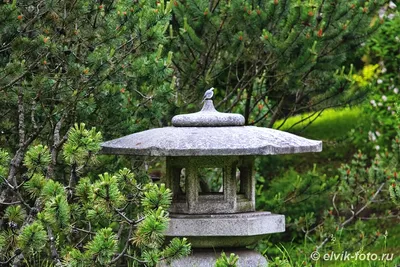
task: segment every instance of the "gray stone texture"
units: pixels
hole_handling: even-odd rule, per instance
[[[245,118],[241,114],[223,113],[218,112],[214,107],[212,100],[205,100],[204,105],[201,111],[196,113],[173,116],[172,121],[172,125],[179,127],[207,127],[236,126],[243,126],[245,122]]]
[[[320,152],[322,149],[322,142],[304,138],[288,133],[274,129],[251,126],[232,126],[232,121],[240,121],[231,116],[242,116],[237,114],[232,114],[220,113],[215,110],[212,104],[212,99],[205,102],[206,111],[185,115],[176,116],[174,121],[189,121],[188,125],[193,127],[169,127],[152,129],[102,143],[102,153],[109,154],[123,154],[149,156],[184,156],[235,155],[263,155],[286,154],[312,152]],[[229,123],[224,124],[225,118],[234,118],[228,119]],[[210,121],[208,125],[203,124]],[[197,124],[197,128],[192,126]],[[200,126],[210,126],[208,127],[198,127]]]
[[[263,238],[266,234],[281,232],[285,232],[285,220],[284,215],[272,214],[269,212],[245,212],[247,213],[224,214],[185,215],[183,214],[170,214],[170,220],[169,227],[166,233],[166,237],[186,237],[194,248],[241,247],[247,246],[255,243]]]
[[[254,164],[254,157],[250,156],[202,156],[198,157],[166,157],[166,174],[162,181],[172,190],[173,200],[169,210],[174,213],[196,214],[219,213],[229,213],[255,211],[255,193]],[[215,193],[199,192],[200,179],[198,175],[198,171],[203,168],[221,168],[223,171],[223,192]],[[180,188],[181,170],[185,167],[185,192]],[[240,172],[240,176],[236,177],[238,169]]]
[[[304,138],[288,133],[277,130],[252,126],[240,126],[236,127],[173,127],[157,128],[133,134],[120,138],[102,143],[102,153],[109,154],[123,154],[149,156],[195,156],[224,155],[263,155],[286,154],[312,152],[320,152],[322,149],[322,142]]]
[[[239,267],[267,267],[268,265],[267,260],[259,253],[251,250],[245,249],[226,249],[222,250],[218,249],[207,249],[209,250],[201,249],[194,249],[191,255],[187,257],[174,261],[169,265],[162,263],[157,266],[162,267],[170,266],[175,267],[214,267],[217,259],[221,256],[221,252],[224,251],[228,258],[231,253],[239,256],[239,259],[237,263]]]
[[[166,174],[163,180],[173,193],[169,227],[166,233],[167,240],[176,237],[187,237],[194,249],[191,256],[172,262],[172,266],[181,267],[197,266],[206,267],[213,267],[223,248],[228,253],[233,252],[240,257],[238,266],[246,267],[267,266],[267,260],[259,253],[243,249],[243,247],[253,244],[271,233],[285,232],[285,216],[268,212],[255,212],[254,155],[267,155],[318,152],[322,151],[322,142],[308,139],[277,130],[252,126],[244,126],[244,117],[239,114],[229,114],[216,111],[211,100],[206,100],[202,110],[196,113],[175,116],[172,120],[172,127],[152,129],[102,143],[102,154],[125,154],[141,156],[166,156]],[[200,168],[215,168],[222,169],[223,181],[223,192],[199,191],[199,172]],[[182,169],[184,170],[184,191],[180,185]],[[167,266],[163,263],[158,266]]]

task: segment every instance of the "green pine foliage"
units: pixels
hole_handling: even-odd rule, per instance
[[[1,177],[5,177],[7,173],[8,169],[9,159],[10,161],[9,155],[6,151],[1,148],[0,149],[0,175]]]
[[[88,130],[83,123],[68,131],[68,138],[59,152],[65,156],[59,158],[60,164],[66,166],[70,175],[65,177],[47,176],[51,160],[49,149],[42,145],[30,146],[23,161],[26,167],[25,179],[14,187],[15,201],[1,204],[6,206],[0,229],[0,262],[20,266],[24,263],[30,265],[45,264],[60,264],[68,266],[120,266],[132,261],[136,264],[146,266],[154,266],[161,261],[170,262],[190,253],[190,245],[186,239],[173,239],[168,243],[164,237],[169,220],[167,211],[171,203],[171,191],[163,185],[143,184],[136,179],[136,174],[127,168],[122,169],[115,174],[107,173],[95,175],[80,166],[84,165],[88,170],[100,163],[94,159],[100,147],[101,135],[95,128]],[[8,160],[4,155],[4,163]],[[71,183],[72,178],[76,183]]]
[[[36,145],[32,147],[27,151],[24,163],[27,168],[33,173],[35,173],[37,169],[43,166],[46,166],[50,161],[50,155],[49,150],[47,146],[40,145]]]
[[[121,266],[133,261],[140,265],[153,266],[159,260],[168,260],[188,254],[191,246],[183,239],[169,244],[162,238],[169,221],[167,212],[171,199],[170,192],[164,186],[148,185],[149,177],[123,158],[96,156],[103,138],[110,139],[151,127],[165,125],[169,120],[175,83],[172,66],[173,53],[164,48],[172,10],[172,2],[127,1],[95,1],[70,1],[4,1],[0,6],[0,112],[2,116],[0,123],[0,257],[0,264],[19,266],[25,265],[36,266],[49,263],[76,266]]]
[[[65,194],[65,190],[63,185],[59,182],[52,180],[47,180],[41,192],[41,195],[45,201],[47,201],[59,195],[63,195]]]
[[[124,204],[124,198],[120,191],[118,187],[117,178],[113,175],[107,174],[109,173],[105,173],[100,175],[99,174],[99,178],[96,182],[92,184],[92,190],[91,201],[96,202],[98,206],[100,206],[106,210],[110,210],[114,207],[119,208]]]
[[[138,226],[133,242],[140,247],[151,249],[156,249],[162,244],[164,240],[163,233],[167,228],[168,224],[168,220],[167,213],[161,208],[159,208],[155,211],[151,211],[146,214],[146,218],[138,224]]]
[[[22,225],[26,215],[25,210],[19,205],[15,205],[17,206],[10,206],[5,210],[4,217],[8,222],[10,224],[16,223],[18,225]]]
[[[171,204],[172,198],[172,194],[170,189],[166,188],[164,184],[163,184],[159,187],[153,184],[148,184],[145,189],[146,189],[146,192],[144,193],[145,197],[142,202],[143,207],[147,210],[156,210],[160,208],[165,209]]]
[[[35,198],[39,197],[42,191],[45,184],[46,183],[45,178],[42,174],[35,173],[24,185],[24,189],[30,194],[30,197]]]
[[[115,234],[111,228],[105,228],[99,230],[93,240],[89,242],[86,246],[87,249],[85,257],[92,260],[92,262],[97,263],[101,265],[105,265],[110,262],[118,248],[117,238]]]
[[[228,258],[225,253],[226,252],[222,252],[221,255],[221,257],[217,259],[216,264],[215,262],[215,267],[234,267],[238,266],[237,263],[239,259],[239,256],[238,256],[233,253],[230,254]]]
[[[60,194],[46,201],[45,206],[41,215],[43,216],[42,219],[56,231],[68,231],[70,226],[70,210],[65,194]]]
[[[170,32],[170,49],[174,51],[173,61],[178,82],[177,90],[181,93],[177,103],[179,107],[186,108],[186,104],[199,101],[205,89],[212,86],[216,88],[216,104],[221,110],[236,111],[244,114],[247,124],[256,124],[272,126],[277,119],[284,118],[297,114],[355,102],[365,95],[365,91],[351,92],[348,74],[351,70],[347,60],[361,44],[380,26],[381,22],[377,17],[377,12],[385,1],[348,1],[342,0],[320,1],[289,1],[285,0],[257,1],[238,0],[224,1],[175,0],[173,9],[174,15]],[[342,65],[347,65],[346,71],[341,71]],[[188,109],[196,109],[195,104]]]
[[[0,41],[2,45],[0,52],[0,109],[3,116],[0,125],[0,146],[10,148],[14,152],[22,145],[25,149],[37,136],[51,151],[53,142],[65,142],[63,138],[67,130],[76,123],[87,121],[92,126],[100,127],[108,139],[152,126],[164,124],[169,114],[170,107],[168,103],[173,101],[172,70],[172,54],[162,47],[166,40],[165,33],[168,28],[172,7],[172,2],[162,3],[124,0],[120,1],[92,2],[88,1],[70,2],[32,1],[28,3],[16,1],[5,1],[0,6]]]
[[[189,255],[190,253],[190,244],[188,243],[186,238],[181,238],[183,239],[177,238],[173,238],[170,243],[164,250],[162,256],[163,259],[166,259],[166,262],[169,263],[174,260],[181,258],[181,255]]]
[[[44,248],[48,239],[47,234],[43,226],[40,222],[34,222],[34,223],[24,226],[21,230],[19,235],[18,236],[18,245],[21,250],[25,251],[29,254],[40,253]]]
[[[91,153],[97,153],[100,149],[100,142],[102,139],[101,132],[96,132],[96,128],[93,128],[90,130],[85,129],[85,123],[80,123],[82,124],[77,124],[70,130],[68,139],[64,146],[63,154],[67,163],[70,164],[83,165],[89,159],[93,159],[90,156]]]

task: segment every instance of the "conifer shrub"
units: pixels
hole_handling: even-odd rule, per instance
[[[163,235],[168,223],[168,207],[171,201],[169,189],[151,184],[147,174],[138,171],[124,158],[97,156],[101,140],[107,140],[150,127],[163,125],[171,107],[169,103],[173,97],[172,70],[171,66],[172,54],[163,48],[166,41],[165,32],[171,18],[172,2],[124,1],[5,1],[0,4],[0,192],[0,264],[19,266],[62,265],[75,266],[118,266],[130,264],[152,266],[159,261],[168,261],[188,253],[190,247],[184,239],[175,239],[165,245]]]
[[[168,244],[164,238],[164,233],[168,226],[168,209],[171,202],[171,191],[162,184],[144,183],[138,182],[133,172],[126,168],[114,173],[105,173],[95,176],[87,173],[87,168],[96,167],[96,155],[100,148],[101,134],[94,128],[87,130],[84,124],[78,124],[69,131],[67,140],[60,150],[66,167],[69,171],[69,177],[47,176],[51,157],[49,147],[39,144],[30,146],[23,160],[25,170],[23,174],[24,178],[15,185],[7,182],[5,169],[11,163],[7,152],[0,150],[2,171],[0,175],[3,181],[2,187],[9,187],[12,191],[13,202],[1,202],[1,206],[6,206],[2,218],[0,232],[0,260],[2,264],[18,266],[47,264],[69,266],[120,266],[132,262],[137,265],[155,266],[160,261],[170,261],[186,255],[190,252],[190,244],[184,239],[172,239]]]

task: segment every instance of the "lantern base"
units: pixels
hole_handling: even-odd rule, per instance
[[[208,214],[198,215],[176,214],[170,214],[170,220],[169,227],[166,233],[167,240],[176,237],[186,237],[191,244],[193,248],[211,248],[244,247],[251,245],[262,239],[268,234],[281,232],[285,232],[285,219],[284,215],[274,214],[267,212],[245,212],[247,213],[225,214]]]
[[[168,266],[173,267],[187,267],[189,266],[214,267],[217,259],[221,257],[221,253],[224,252],[229,259],[230,254],[233,253],[239,257],[237,264],[238,267],[267,267],[268,263],[266,259],[259,253],[255,251],[242,248],[238,248],[236,249],[193,249],[190,255],[184,258],[177,260],[172,261],[170,265],[163,262],[157,265],[159,267],[164,267]]]

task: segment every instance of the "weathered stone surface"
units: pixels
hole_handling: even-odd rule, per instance
[[[214,108],[212,100],[206,100],[203,107],[201,111],[196,113],[173,116],[172,121],[172,125],[180,127],[211,127],[234,126],[243,126],[245,122],[245,118],[241,114],[223,113],[219,112]]]
[[[320,152],[322,149],[322,142],[303,138],[295,135],[277,130],[252,126],[244,126],[244,116],[237,114],[221,113],[215,110],[212,100],[206,100],[202,111],[195,113],[175,116],[172,121],[174,126],[188,126],[186,127],[169,127],[153,129],[133,134],[120,138],[106,142],[102,144],[102,152],[108,154],[124,154],[150,156],[184,156],[235,155],[266,155],[300,153],[309,152]]]
[[[225,214],[192,215],[176,214],[170,214],[170,220],[169,227],[166,233],[166,237],[187,237],[192,246],[196,248],[219,247],[243,247],[253,244],[263,238],[267,234],[280,232],[284,232],[285,228],[285,222],[284,215],[272,214],[269,212],[245,212],[247,213]]]
[[[166,171],[165,178],[161,180],[172,190],[173,199],[169,212],[183,214],[233,213],[255,211],[255,189],[254,166],[254,156],[202,156],[200,157],[166,157]],[[200,170],[206,168],[218,168],[223,170],[220,175],[222,179],[222,192],[200,191],[201,178],[198,176]],[[185,167],[185,175],[181,175],[181,170]],[[184,184],[185,190],[182,190],[181,183]]]
[[[106,142],[102,143],[102,153],[111,154],[122,154],[156,156],[197,156],[220,155],[263,155],[286,154],[312,152],[320,152],[322,149],[322,142],[303,138],[292,134],[277,130],[252,126],[239,126],[235,127],[169,127],[153,129],[133,134]]]
[[[187,257],[177,260],[173,261],[170,265],[163,263],[158,264],[157,266],[162,267],[168,266],[175,267],[214,267],[217,259],[221,256],[221,252],[224,251],[228,258],[231,253],[239,256],[239,259],[237,263],[237,267],[267,267],[268,265],[267,260],[259,253],[251,250],[245,249],[210,249],[206,250],[202,249],[194,249],[191,255]]]
[[[177,214],[171,213],[169,227],[166,234],[168,240],[174,237],[186,237],[195,249],[192,255],[186,258],[173,262],[171,266],[214,266],[215,260],[221,255],[214,252],[219,248],[241,248],[255,243],[270,233],[285,232],[285,220],[283,215],[266,212],[247,212],[227,214],[200,214],[210,212],[232,212],[254,210],[254,193],[255,187],[252,164],[240,164],[241,157],[228,157],[224,159],[214,160],[223,156],[242,156],[259,155],[290,154],[294,153],[317,152],[322,151],[322,142],[304,138],[288,133],[272,129],[249,126],[244,126],[244,119],[242,115],[220,113],[215,110],[211,100],[205,102],[202,112],[191,114],[175,116],[172,121],[173,127],[168,127],[148,130],[106,142],[102,144],[102,152],[110,154],[124,154],[148,156],[167,156],[167,186],[173,189],[174,194],[172,207],[173,211],[192,214]],[[224,169],[224,190],[223,194],[199,194],[198,168],[220,168]],[[248,251],[237,253],[240,257],[239,266],[267,266],[267,261],[256,252]],[[181,169],[185,167],[185,193],[179,188]],[[240,170],[240,185],[239,194],[237,193],[236,168]],[[182,160],[180,156],[185,157],[196,156],[196,160]],[[197,248],[214,248],[207,252],[201,251]]]

